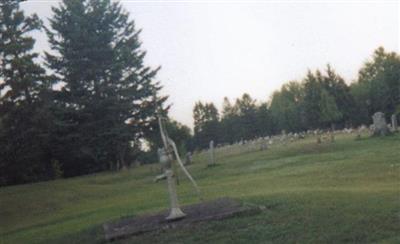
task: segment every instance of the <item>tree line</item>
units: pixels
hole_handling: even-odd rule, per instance
[[[201,148],[207,148],[211,139],[220,144],[231,143],[282,133],[282,131],[289,132],[298,132],[317,129],[330,129],[358,126],[362,124],[368,125],[372,123],[371,116],[378,111],[384,112],[388,120],[392,114],[400,114],[400,56],[394,52],[386,52],[383,47],[379,47],[374,52],[371,59],[365,62],[358,73],[358,78],[349,84],[328,64],[324,70],[308,71],[303,79],[299,81],[291,81],[284,84],[279,90],[274,92],[269,100],[265,102],[258,102],[248,94],[244,94],[233,103],[226,96],[223,101],[222,110],[218,111],[214,104],[200,101],[196,103],[193,109],[194,129],[194,137],[186,144]]]

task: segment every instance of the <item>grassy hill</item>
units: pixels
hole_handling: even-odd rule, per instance
[[[238,154],[240,155],[217,154],[218,167],[206,168],[207,160],[206,155],[199,155],[194,158],[195,162],[189,169],[201,188],[205,199],[227,196],[246,202],[265,205],[267,209],[258,215],[239,217],[226,220],[204,223],[197,226],[156,234],[152,233],[120,241],[116,243],[277,243],[328,243],[349,242],[364,243],[369,242],[392,243],[400,243],[400,134],[383,138],[367,138],[354,141],[355,135],[340,135],[335,143],[325,143],[317,145],[314,138],[309,138],[285,145],[275,146],[266,151]],[[101,224],[120,217],[137,215],[148,212],[154,212],[166,208],[168,201],[165,182],[153,183],[153,177],[159,172],[155,165],[141,167],[118,173],[105,173],[56,181],[0,188],[0,243],[101,243],[103,238]],[[179,197],[182,204],[190,204],[198,201],[189,181],[180,173]]]

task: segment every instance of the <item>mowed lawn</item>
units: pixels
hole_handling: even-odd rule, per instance
[[[315,144],[315,138],[309,138],[285,145],[275,145],[266,151],[228,155],[217,154],[217,167],[207,168],[207,155],[200,155],[194,158],[195,162],[189,168],[199,185],[206,200],[228,196],[247,203],[263,205],[267,208],[258,215],[237,217],[225,220],[205,223],[190,227],[147,234],[119,241],[115,243],[337,243],[341,242],[356,243],[400,243],[400,134],[383,138],[365,138],[355,141],[355,135],[338,135],[335,143],[326,142],[320,145]],[[135,168],[125,172],[107,173],[41,183],[0,188],[0,243],[104,243],[101,223],[123,217],[159,211],[168,207],[168,201],[165,182],[154,183],[153,178],[158,172],[157,165]],[[190,204],[198,201],[190,183],[180,172],[179,196],[181,204]]]

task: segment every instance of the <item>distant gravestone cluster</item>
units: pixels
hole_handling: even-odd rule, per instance
[[[369,127],[362,125],[357,128],[346,128],[339,130],[320,130],[322,129],[309,130],[298,133],[287,133],[283,129],[280,135],[261,137],[251,140],[241,140],[235,143],[231,144],[226,143],[222,144],[214,145],[214,140],[210,141],[210,145],[208,150],[209,158],[209,165],[215,165],[215,157],[216,151],[231,154],[238,154],[246,152],[269,150],[267,149],[275,144],[286,145],[289,143],[294,142],[300,139],[304,139],[307,135],[315,136],[317,144],[328,142],[332,143],[335,142],[335,134],[355,134],[355,139],[361,139],[362,135],[376,135],[383,136],[399,130],[397,129],[399,128],[396,114],[391,116],[391,124],[386,124],[385,115],[381,112],[377,112],[372,116],[373,122]]]

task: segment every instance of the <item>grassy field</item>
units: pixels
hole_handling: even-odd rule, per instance
[[[156,234],[152,233],[116,242],[121,243],[301,243],[336,243],[340,242],[363,243],[400,243],[400,134],[383,138],[366,138],[354,141],[355,135],[339,135],[335,143],[325,143],[317,145],[314,138],[309,138],[286,145],[276,146],[264,151],[234,155],[217,155],[218,167],[206,168],[207,160],[205,155],[200,155],[194,158],[195,162],[189,169],[201,188],[205,200],[228,196],[244,202],[264,205],[268,208],[260,214],[205,223],[195,226]],[[155,166],[145,166],[120,173],[107,173],[34,184],[0,188],[0,243],[103,243],[102,223],[125,216],[132,216],[161,210],[167,206],[168,202],[165,182],[153,183],[153,177],[157,174]],[[179,197],[182,204],[190,204],[198,201],[188,180],[180,173]]]

